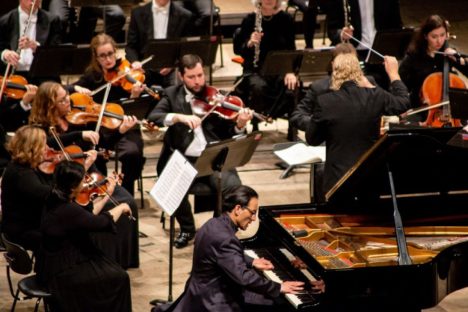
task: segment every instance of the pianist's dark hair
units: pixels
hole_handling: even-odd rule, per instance
[[[187,54],[183,56],[182,56],[177,65],[180,73],[182,75],[184,74],[186,69],[194,69],[199,62],[203,68],[203,61],[198,55],[192,54]]]
[[[255,190],[248,186],[244,185],[236,186],[230,188],[225,191],[223,195],[224,199],[222,209],[223,212],[231,212],[236,205],[240,205],[243,207],[247,206],[249,202],[252,198],[258,198],[258,194]]]

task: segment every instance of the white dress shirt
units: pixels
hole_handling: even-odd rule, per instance
[[[167,31],[169,15],[170,1],[164,6],[160,6],[153,1],[152,6],[153,17],[153,21],[154,39],[166,39],[167,37]]]
[[[36,40],[37,18],[37,11],[32,14],[28,30],[25,33],[24,31],[27,25],[29,13],[24,12],[19,6],[19,31],[20,29],[19,38],[23,35],[34,41]],[[20,59],[16,70],[23,71],[29,71],[33,60],[33,50],[29,48],[25,49],[22,49],[20,53]]]
[[[377,31],[375,27],[374,12],[374,0],[359,0],[360,14],[361,18],[362,32],[361,40],[363,44],[359,44],[356,49],[368,49],[363,45],[369,46],[367,47],[372,47],[373,42]]]

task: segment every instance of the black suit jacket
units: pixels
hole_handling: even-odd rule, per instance
[[[345,82],[338,91],[326,93],[319,97],[306,133],[306,139],[309,144],[316,145],[326,142],[326,157],[324,177],[324,191],[327,192],[355,163],[365,151],[372,146],[379,136],[381,115],[395,115],[406,111],[409,107],[409,98],[407,88],[400,80],[392,82],[390,89],[391,93],[384,90],[379,87],[373,88],[361,88],[351,81]]]
[[[377,31],[389,30],[402,28],[402,22],[400,12],[400,7],[399,0],[374,0],[374,14],[375,26]],[[344,24],[344,8],[342,0],[331,0],[324,4],[327,15],[328,29],[328,35],[334,46],[340,42],[340,34]],[[354,37],[360,40],[362,27],[359,4],[359,0],[348,0],[350,10],[349,15],[350,21],[354,29]],[[352,44],[357,45],[353,40]]]
[[[159,126],[164,126],[164,121],[168,113],[177,113],[189,115],[193,114],[190,104],[185,99],[186,91],[182,85],[168,87],[164,96],[149,115],[148,120]],[[175,149],[179,150],[183,154],[193,139],[193,134],[185,124],[177,123],[167,129],[164,139],[164,143],[160,158],[157,165],[158,174],[162,171],[170,156]],[[236,134],[235,129],[236,122],[219,117],[219,115],[212,113],[202,122],[202,127],[205,138],[208,143],[227,139]],[[189,159],[193,161],[196,159]]]
[[[200,228],[196,235],[192,271],[184,292],[178,300],[175,307],[171,307],[175,311],[199,311],[221,312],[240,311],[243,300],[242,292],[246,290],[271,297],[279,297],[281,284],[267,280],[254,270],[252,266],[253,259],[244,255],[242,246],[235,234],[237,230],[227,213],[210,220]]]
[[[133,9],[131,13],[131,19],[128,31],[126,51],[126,58],[131,62],[142,59],[148,42],[154,38],[153,22],[152,1],[145,5]],[[169,11],[169,15],[167,31],[167,39],[175,39],[190,35],[190,30],[192,18],[192,13],[176,4],[171,2]]]
[[[39,9],[36,31],[36,40],[42,45],[57,45],[61,43],[60,30],[60,23],[59,18],[42,9]],[[18,46],[18,41],[20,36],[19,23],[19,14],[18,7],[0,18],[0,51],[3,51],[4,49],[17,50]]]

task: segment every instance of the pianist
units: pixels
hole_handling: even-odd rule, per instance
[[[258,193],[248,186],[236,186],[227,190],[224,197],[223,207],[223,215],[208,221],[196,234],[192,271],[183,293],[170,308],[171,311],[242,311],[244,302],[243,294],[245,290],[274,298],[283,293],[297,293],[303,289],[303,283],[295,281],[285,281],[281,284],[269,280],[260,275],[256,270],[272,270],[273,266],[270,261],[263,258],[253,259],[245,255],[239,239],[234,235],[239,228],[245,230],[251,222],[255,220],[258,207]],[[161,311],[159,307],[152,311]]]

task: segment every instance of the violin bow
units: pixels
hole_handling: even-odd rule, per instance
[[[8,76],[10,73],[10,69],[11,71],[11,76],[14,72],[14,69],[10,62],[9,64],[8,62],[3,78],[4,76],[0,89],[0,104],[2,101],[3,95],[5,91],[7,83]],[[18,38],[24,37],[29,29],[34,11],[35,3],[36,5],[37,0],[33,0],[25,27],[24,27],[22,35]],[[22,49],[18,46],[16,53],[20,54],[21,50]]]
[[[356,38],[355,37],[348,34],[347,33],[348,38],[353,40],[359,44],[360,44],[375,54],[383,59],[384,59],[384,55],[383,55],[371,47],[365,44],[361,41]]]
[[[116,77],[109,82],[107,83],[113,84],[123,78],[129,73],[127,72],[123,72],[125,73],[121,73]],[[107,86],[107,84],[105,84],[92,91],[90,95],[93,96],[98,93],[105,89]],[[142,61],[141,60],[141,65],[143,65],[152,60],[154,56],[152,55],[150,56]]]
[[[101,107],[101,109],[96,126],[95,130],[98,134],[102,123],[102,118],[103,118],[107,103],[110,90],[112,85],[109,81],[106,85],[106,89]],[[92,148],[95,149],[95,146]]]

